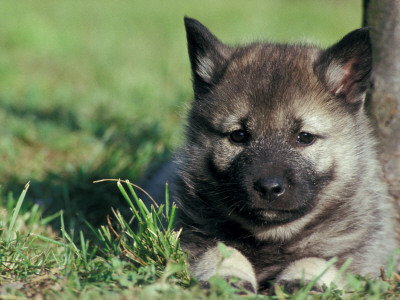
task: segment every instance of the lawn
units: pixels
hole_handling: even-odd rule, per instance
[[[139,182],[162,161],[167,159],[181,143],[186,109],[192,98],[190,72],[183,22],[184,15],[199,19],[225,42],[233,44],[258,40],[281,42],[313,42],[327,47],[361,24],[361,1],[350,0],[212,1],[71,1],[0,1],[0,196],[0,298],[18,299],[30,296],[38,298],[90,298],[134,299],[163,297],[173,299],[242,297],[216,278],[211,291],[202,291],[186,273],[183,253],[179,252],[177,233],[169,229],[160,230],[159,237],[164,235],[168,242],[152,241],[144,229],[137,240],[127,224],[132,216],[127,202],[115,182],[92,183],[102,178],[119,178]],[[360,295],[374,289],[377,295],[394,288],[389,281],[374,282],[354,279]],[[146,224],[156,230],[158,211],[141,216],[153,215]],[[144,257],[138,262],[133,245],[145,247]],[[161,252],[144,246],[158,243],[162,246]],[[19,197],[27,182],[31,182],[25,196]],[[333,297],[336,291],[327,291],[326,297]],[[154,251],[154,258],[145,251]],[[113,214],[111,208],[122,212]]]

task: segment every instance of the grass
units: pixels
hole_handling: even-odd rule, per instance
[[[114,299],[252,299],[266,296],[243,295],[219,278],[213,278],[211,290],[203,291],[187,271],[186,257],[179,247],[179,232],[172,231],[173,203],[147,211],[134,195],[130,184],[121,182],[115,188],[115,182],[92,183],[105,178],[128,178],[135,183],[152,172],[158,163],[168,158],[181,143],[184,114],[192,96],[183,20],[184,15],[198,18],[224,41],[232,44],[254,40],[297,41],[312,40],[326,47],[361,24],[361,1],[352,0],[254,1],[245,4],[241,1],[170,1],[166,3],[155,1],[68,1],[35,0],[31,1],[1,1],[0,7],[0,140],[0,298],[9,299],[33,298]],[[372,280],[356,277],[349,278],[354,292],[346,297],[398,298],[397,275],[389,271],[384,280]],[[295,295],[287,295],[278,288],[279,299],[323,298],[335,299],[343,296],[341,291],[329,289],[323,295],[312,295],[306,287]]]
[[[316,294],[311,291],[313,281],[292,295],[286,293],[279,286],[275,286],[277,296],[266,296],[267,291],[256,295],[234,288],[222,278],[215,276],[210,280],[211,288],[207,290],[201,289],[197,281],[189,275],[187,261],[187,254],[181,250],[179,243],[179,232],[172,229],[176,208],[172,202],[158,207],[152,206],[150,211],[137,196],[130,182],[117,180],[118,188],[130,207],[131,217],[127,220],[116,210],[112,220],[108,217],[108,225],[96,228],[86,223],[95,237],[89,242],[82,231],[77,232],[66,230],[63,218],[63,212],[46,219],[41,218],[41,211],[35,205],[28,214],[20,211],[29,186],[28,183],[17,201],[10,196],[7,200],[7,205],[15,205],[14,209],[2,212],[0,220],[0,298],[5,299],[18,299],[33,296],[37,299],[92,299],[101,297],[101,299],[273,299],[340,299],[344,297],[351,299],[394,299],[400,296],[400,276],[393,272],[393,265],[386,274],[382,271],[382,279],[370,279],[347,274],[350,292],[339,291],[335,286],[325,287],[324,293]],[[60,218],[60,232],[56,233],[49,228],[48,223],[55,217]],[[326,265],[334,263],[334,259]]]

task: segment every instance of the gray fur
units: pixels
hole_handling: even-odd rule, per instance
[[[386,267],[389,255],[398,246],[395,235],[395,207],[388,195],[376,154],[376,141],[369,121],[363,109],[365,93],[371,70],[371,54],[368,30],[364,29],[354,31],[325,51],[313,46],[258,43],[233,48],[222,43],[196,20],[186,18],[185,22],[193,74],[194,101],[188,117],[186,144],[178,155],[174,197],[180,206],[179,225],[183,227],[181,244],[190,254],[190,264],[195,276],[207,280],[216,270],[216,244],[219,240],[237,251],[239,260],[231,259],[224,264],[224,277],[237,276],[251,285],[252,289],[267,287],[272,280],[291,286],[302,279],[309,280],[318,275],[326,262],[335,256],[339,260],[318,283],[327,284],[334,280],[340,287],[345,284],[335,273],[347,259],[353,259],[348,271],[359,274],[377,276],[381,266]],[[242,275],[236,272],[237,264],[247,273]]]

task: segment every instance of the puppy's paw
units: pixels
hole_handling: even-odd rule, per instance
[[[281,287],[284,291],[285,292],[289,294],[293,294],[295,292],[308,285],[310,281],[303,281],[299,279],[296,279],[292,280],[280,280],[275,283],[277,285]],[[317,283],[311,288],[311,291],[322,293],[323,291],[322,287]],[[271,296],[276,294],[276,290],[274,286],[269,289],[269,295],[272,295]]]
[[[237,250],[231,247],[226,247],[226,250],[230,252],[228,256],[224,256],[217,247],[215,247],[210,249],[197,261],[192,270],[195,276],[201,283],[203,287],[210,287],[209,281],[214,275],[218,275],[227,281],[233,286],[238,288],[242,288],[255,293],[257,290],[257,280],[252,266],[248,260]]]
[[[228,283],[233,287],[237,289],[243,289],[247,291],[252,293],[256,293],[257,289],[252,282],[245,280],[241,280],[234,277],[235,278],[227,277],[220,277]],[[210,281],[206,281],[200,280],[199,282],[201,287],[205,289],[210,289],[212,285],[213,284],[209,282],[213,279],[210,279]]]
[[[247,280],[240,279],[228,277],[224,277],[225,280],[230,283],[230,285],[238,289],[243,289],[250,292],[255,293],[257,292],[257,287],[251,282]]]
[[[344,288],[345,282],[341,278],[336,267],[332,265],[328,268],[327,267],[328,262],[326,260],[314,257],[309,258],[304,258],[293,262],[279,274],[275,281],[277,284],[284,287],[286,291],[291,293],[295,290],[301,288],[301,282],[305,286],[315,278],[319,276],[318,280],[315,284],[312,290],[322,292],[322,285],[330,286],[333,281],[338,288]]]

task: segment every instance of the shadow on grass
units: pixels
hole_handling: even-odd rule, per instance
[[[85,234],[90,236],[91,232],[83,220],[87,221],[94,227],[107,224],[107,214],[113,219],[112,208],[120,211],[127,221],[133,216],[115,182],[107,182],[93,183],[93,181],[110,178],[106,161],[96,169],[88,171],[81,169],[76,172],[64,175],[49,173],[46,178],[40,181],[32,180],[30,186],[22,211],[30,210],[33,204],[38,204],[43,210],[43,217],[50,216],[63,209],[64,215],[65,227],[76,232],[82,230]],[[21,192],[18,188],[24,185],[16,177],[10,182],[8,184],[7,191],[12,191],[14,196],[18,196]],[[132,174],[131,169],[127,168],[120,173],[119,179],[128,179],[132,182],[142,184],[143,180],[132,178]],[[59,216],[50,223],[55,230],[59,230],[61,225]],[[154,159],[160,162],[167,154]]]
[[[48,172],[42,180],[32,180],[22,211],[30,209],[33,204],[38,204],[43,209],[43,217],[50,216],[63,209],[66,228],[77,232],[81,229],[87,236],[91,233],[84,221],[85,219],[96,228],[107,223],[107,215],[113,216],[111,208],[120,211],[128,221],[132,215],[115,182],[109,182],[93,183],[93,181],[104,179],[127,179],[141,186],[145,177],[160,164],[171,156],[171,149],[165,149],[161,152],[151,152],[151,146],[155,139],[160,137],[153,132],[152,140],[147,139],[141,145],[150,149],[140,163],[135,163],[135,159],[140,159],[140,154],[128,156],[126,148],[122,150],[116,146],[108,148],[107,152],[95,166],[87,167],[83,166],[76,170],[61,174]],[[0,192],[2,193],[11,191],[16,199],[26,182],[22,182],[21,178],[15,177],[7,181]],[[61,225],[60,218],[55,218],[51,224],[55,230],[59,230]],[[135,144],[133,139],[137,140],[137,137],[129,136],[130,140],[125,140],[124,147],[129,148],[129,145]],[[112,143],[118,144],[119,137],[112,137]],[[124,163],[116,168],[122,155],[124,158]]]

